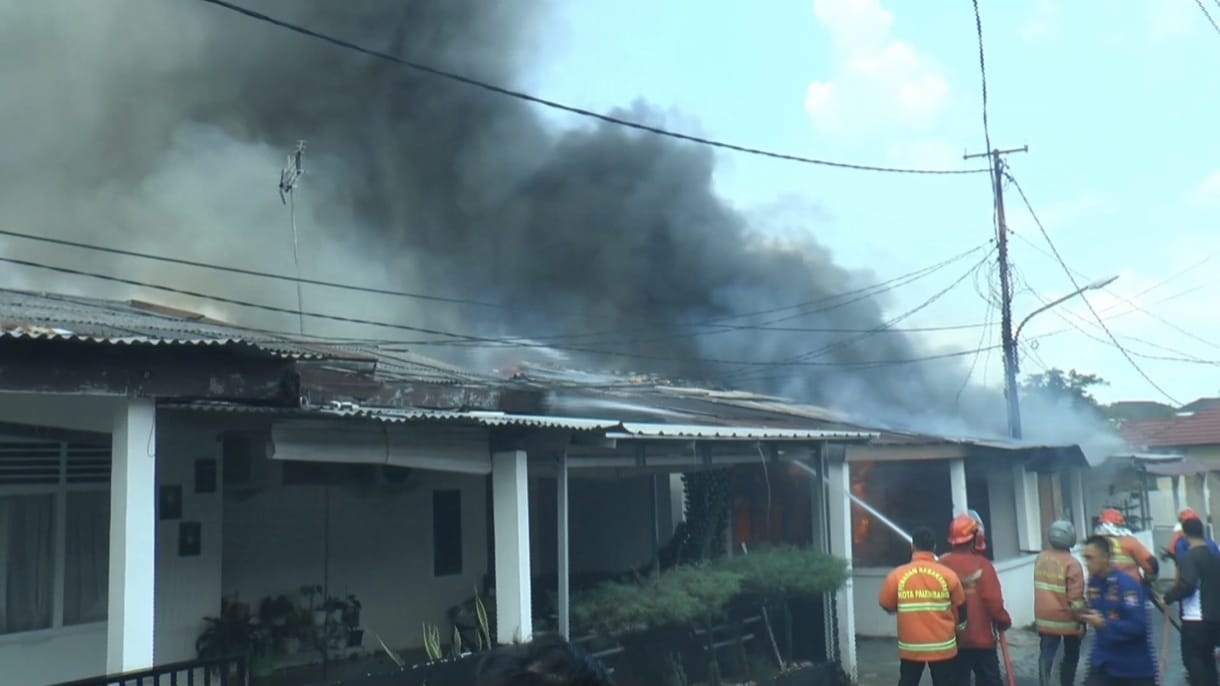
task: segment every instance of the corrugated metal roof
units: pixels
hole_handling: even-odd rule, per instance
[[[496,412],[382,408],[350,407],[320,408],[315,413],[327,416],[359,418],[390,423],[401,423],[435,421],[472,423],[489,427],[515,426],[519,427],[586,431],[593,430],[603,430],[620,426],[616,420],[511,414]]]
[[[637,439],[737,440],[864,441],[876,437],[874,433],[849,431],[740,426],[676,424],[625,423],[612,419],[530,415],[480,411],[460,411],[366,407],[350,404],[338,404],[324,407],[302,408],[279,408],[243,405],[219,402],[164,403],[169,408],[205,411],[262,414],[283,416],[348,418],[399,424],[422,422],[466,423],[489,427],[517,427],[582,431],[605,431],[608,438]]]
[[[731,440],[808,440],[812,441],[833,440],[857,440],[862,441],[872,439],[878,434],[868,432],[833,430],[745,426],[685,425],[633,423],[622,423],[623,433],[608,433],[607,437],[614,438],[714,439]]]
[[[276,356],[300,359],[321,359],[327,357],[354,357],[349,354],[295,342],[268,334],[230,325],[196,314],[136,301],[122,302],[73,296],[0,289],[0,338],[75,341],[116,345],[165,345],[191,347],[237,347]]]

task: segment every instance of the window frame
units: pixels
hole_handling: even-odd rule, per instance
[[[108,619],[76,624],[66,624],[67,531],[69,493],[94,492],[111,492],[110,465],[104,482],[73,483],[69,481],[69,458],[73,449],[105,449],[108,460],[113,461],[108,439],[73,432],[56,435],[42,429],[12,431],[10,425],[0,425],[0,431],[10,429],[0,436],[0,446],[10,443],[45,443],[57,445],[59,450],[57,479],[55,483],[8,484],[0,482],[0,497],[31,495],[49,495],[53,497],[55,541],[54,552],[52,622],[49,627],[9,633],[0,632],[0,643],[85,630],[108,623]]]

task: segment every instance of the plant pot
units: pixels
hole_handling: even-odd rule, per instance
[[[360,629],[349,629],[347,639],[347,647],[352,648],[357,648],[363,645],[364,630]]]
[[[250,673],[252,678],[259,679],[263,679],[269,677],[274,673],[275,667],[274,661],[268,656],[259,656],[252,659],[250,663]]]

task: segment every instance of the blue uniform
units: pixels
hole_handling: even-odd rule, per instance
[[[1086,594],[1089,607],[1105,618],[1105,625],[1096,631],[1090,662],[1091,669],[1099,674],[1122,679],[1153,679],[1157,673],[1144,594],[1141,584],[1117,569],[1112,569],[1106,576],[1089,578]]]
[[[1177,560],[1182,555],[1190,549],[1190,541],[1184,536],[1180,536],[1177,541],[1172,552],[1173,557]],[[1210,551],[1219,558],[1220,556],[1220,548],[1214,540],[1208,538],[1207,545]]]

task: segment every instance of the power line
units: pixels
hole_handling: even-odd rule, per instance
[[[452,332],[391,322],[305,311],[305,316],[314,318],[368,326],[411,331],[446,337],[453,340],[439,340],[420,343],[424,345],[448,346],[457,341],[479,341],[504,344],[509,347],[520,348],[552,349],[634,359],[671,362],[695,362],[732,366],[775,367],[872,367],[907,364],[971,353],[966,351],[941,355],[890,360],[873,360],[858,362],[813,362],[809,361],[783,362],[748,360],[734,360],[699,357],[681,357],[650,355],[582,347],[545,345],[520,341]],[[0,257],[0,262],[72,275],[177,294],[223,304],[288,315],[298,315],[297,310],[159,284],[14,258]]]
[[[904,312],[861,334],[829,343],[817,349],[789,357],[776,363],[780,365],[787,364],[804,364],[807,360],[819,358],[845,346],[865,339],[883,332],[889,327],[925,309],[943,297],[963,282],[989,260],[990,252],[984,258],[970,268],[966,273],[959,277],[950,284],[922,302]],[[750,379],[749,375],[743,376],[740,371],[726,375],[726,379],[737,380]],[[963,353],[969,354],[970,350]]]
[[[1123,355],[1131,366],[1156,390],[1177,406],[1182,404],[1166,391],[1147,374],[1130,353],[1117,339],[1088,299],[1087,295],[1083,291],[1079,295],[1111,342]],[[1061,267],[1076,289],[1081,289],[1080,285],[1072,271],[1065,262],[1033,208],[1021,185],[1009,171],[1005,173],[1011,181],[1038,228]]]
[[[973,7],[976,24],[976,29],[978,44],[979,63],[981,78],[982,108],[982,118],[987,152],[991,152],[992,148],[989,130],[987,80],[985,64],[983,32],[979,4],[978,0],[973,0]],[[987,171],[994,172],[993,168]]]
[[[1190,355],[1179,350],[1134,336],[1127,335],[1123,337],[1172,354],[1172,356],[1152,355],[1131,350],[1131,354],[1144,359],[1182,362],[1209,365],[1216,365],[1220,362]],[[1068,325],[1071,329],[1092,340],[1107,345],[1111,345],[1109,341],[1081,328],[1081,323],[1097,327],[1096,323],[1073,314],[1069,315],[1063,313],[1058,310],[1053,310],[1057,317]],[[1038,300],[1046,304],[1051,303],[1031,288],[1030,290]],[[1079,320],[1080,324],[1076,323],[1073,319]]]
[[[1196,3],[1216,32],[1220,35],[1220,24],[1218,24],[1201,0],[1195,0]],[[1217,2],[1218,7],[1220,7],[1220,2]]]
[[[794,304],[720,316],[694,322],[677,322],[683,326],[699,326],[718,327],[724,331],[745,330],[763,330],[820,333],[855,333],[865,330],[856,330],[809,327],[771,327],[767,325],[834,310],[914,282],[940,270],[986,247],[987,242],[931,265],[873,284]],[[78,249],[272,280],[363,293],[458,305],[521,311],[536,311],[532,308],[481,301],[292,276],[111,247],[71,240],[0,229],[0,235]],[[555,334],[533,337],[534,342],[550,341],[595,342],[603,336],[653,330],[651,326],[620,328],[572,334]],[[817,308],[755,325],[732,325],[725,322],[752,317],[808,308]],[[721,331],[691,333],[642,340],[625,338],[620,342],[643,342],[712,335]],[[910,329],[910,332],[976,328],[977,323],[950,327],[930,327]],[[410,341],[387,341],[407,345],[421,343]],[[468,345],[485,345],[484,341],[470,341]],[[574,309],[571,314],[588,314]]]
[[[890,167],[858,164],[812,158],[766,150],[682,133],[613,116],[485,82],[369,48],[283,20],[222,0],[202,0],[202,1],[290,31],[375,58],[392,62],[412,69],[491,92],[623,127],[712,147],[759,156],[808,164],[863,171],[925,175],[953,175],[983,173],[987,169],[945,170]]]
[[[1211,253],[1190,265],[1173,273],[1131,296],[1126,296],[1116,293],[1111,294],[1128,305],[1132,311],[1138,311],[1158,321],[1176,331],[1198,342],[1213,348],[1220,349],[1220,344],[1210,340],[1203,338],[1139,304],[1135,299],[1155,290],[1209,262],[1215,257],[1217,253]],[[1014,234],[1032,248],[1044,255],[1053,258],[1051,254],[1020,234]],[[1073,268],[1073,273],[1082,278],[1091,280],[1089,276]]]

